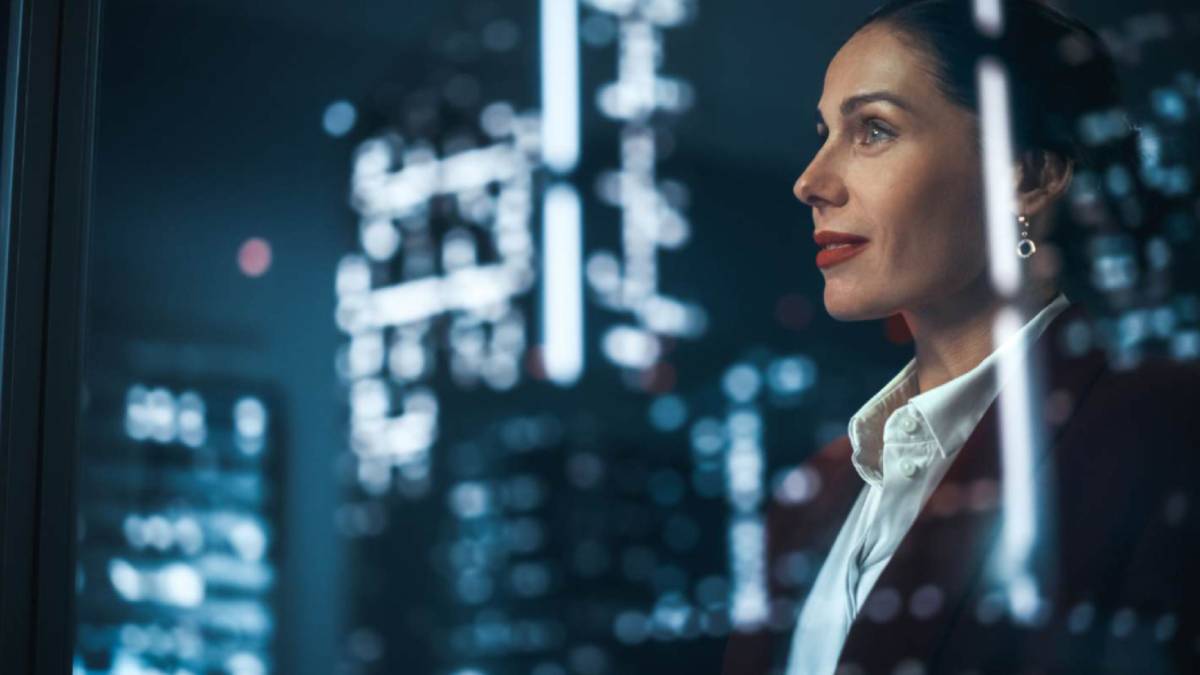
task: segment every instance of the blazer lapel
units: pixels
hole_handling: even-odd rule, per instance
[[[839,661],[854,664],[873,672],[889,669],[903,658],[930,654],[959,611],[960,599],[965,597],[999,521],[998,516],[1000,466],[995,443],[997,413],[994,405],[988,409],[937,488],[925,505],[869,594],[848,635]]]
[[[960,618],[973,591],[980,585],[985,565],[996,544],[1002,522],[1000,505],[1002,470],[998,439],[1000,416],[998,404],[993,402],[962,448],[941,483],[924,506],[869,595],[861,613],[852,626],[839,662],[856,664],[870,672],[885,671],[906,658],[918,657],[924,663],[935,662],[947,635]],[[1093,351],[1080,358],[1068,358],[1059,353],[1067,327],[1084,315],[1084,309],[1073,305],[1056,318],[1032,349],[1033,371],[1049,374],[1036,418],[1043,421],[1046,441],[1044,454],[1035,460],[1039,468],[1057,445],[1060,426],[1070,414],[1062,411],[1063,402],[1080,401],[1105,365],[1103,355]]]

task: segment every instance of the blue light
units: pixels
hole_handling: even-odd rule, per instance
[[[726,395],[736,402],[746,402],[752,400],[757,394],[761,386],[761,377],[757,369],[748,364],[737,364],[729,369],[722,380],[722,384]]]
[[[659,431],[667,432],[674,431],[682,427],[687,422],[687,407],[682,398],[674,395],[657,396],[651,404],[649,411],[650,424]]]
[[[1151,95],[1151,103],[1155,113],[1164,119],[1173,122],[1181,122],[1185,120],[1187,115],[1187,109],[1185,101],[1181,93],[1174,89],[1168,88],[1160,88],[1153,91]]]
[[[193,566],[182,563],[171,563],[160,570],[155,577],[158,588],[158,597],[165,603],[185,607],[194,607],[199,605],[203,602],[205,595],[205,583],[203,578]]]
[[[493,583],[490,577],[480,572],[474,570],[465,572],[458,577],[456,588],[460,597],[465,604],[481,604],[488,601],[492,597],[493,591]]]
[[[725,427],[721,422],[712,418],[702,418],[694,423],[691,428],[691,442],[693,450],[697,455],[706,456],[716,455],[724,447],[727,440]]]
[[[615,39],[617,34],[617,25],[611,16],[603,14],[592,14],[582,21],[580,31],[581,39],[591,47],[602,47],[612,43]]]
[[[267,546],[267,538],[260,523],[247,519],[239,521],[229,529],[229,539],[235,551],[244,561],[259,561],[264,557]]]
[[[355,108],[349,101],[339,100],[327,105],[322,120],[323,129],[332,137],[342,137],[351,131],[357,121],[357,112]]]
[[[1133,185],[1132,177],[1127,169],[1124,166],[1117,164],[1110,166],[1106,173],[1106,185],[1109,192],[1114,196],[1119,197],[1123,197],[1127,195],[1131,192]]]
[[[266,666],[258,655],[247,652],[238,652],[231,655],[226,661],[225,665],[229,675],[264,675],[268,672]]]
[[[254,397],[243,397],[237,401],[234,407],[234,418],[236,430],[239,436],[248,439],[257,439],[264,435],[267,422],[267,410],[260,400]]]
[[[805,356],[792,356],[774,360],[767,368],[767,385],[775,392],[785,395],[796,394],[812,388],[816,384],[817,376],[817,368],[811,359]]]
[[[516,564],[510,573],[510,581],[514,591],[520,596],[529,597],[535,597],[543,595],[549,590],[551,579],[550,572],[546,565],[540,563],[524,562]]]
[[[614,620],[613,631],[615,636],[620,642],[631,645],[638,644],[644,641],[648,635],[649,623],[647,619],[642,613],[634,611],[625,611],[618,614]]]

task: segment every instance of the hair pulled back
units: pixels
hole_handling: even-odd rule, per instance
[[[1121,105],[1119,81],[1114,60],[1094,30],[1037,0],[1004,0],[1003,5],[1003,31],[995,38],[984,35],[977,27],[971,0],[891,0],[869,15],[854,32],[873,26],[887,26],[927,57],[932,76],[949,100],[974,112],[978,111],[976,68],[981,58],[992,55],[1005,64],[1009,77],[1010,105],[1014,149],[1019,153],[1041,150],[1051,152],[1085,166],[1093,163],[1086,140],[1080,134],[1081,120],[1090,112],[1114,109]]]

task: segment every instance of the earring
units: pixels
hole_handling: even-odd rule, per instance
[[[1028,230],[1029,224],[1028,218],[1024,215],[1018,215],[1017,219],[1021,229],[1021,239],[1018,243],[1017,248],[1017,252],[1018,256],[1024,259],[1030,258],[1036,252],[1037,248],[1034,242],[1030,239]]]

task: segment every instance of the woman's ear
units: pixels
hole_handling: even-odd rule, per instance
[[[1016,166],[1017,187],[1016,200],[1019,213],[1031,218],[1044,212],[1065,193],[1071,182],[1073,175],[1074,162],[1058,153],[1042,150],[1027,150],[1022,155]]]

